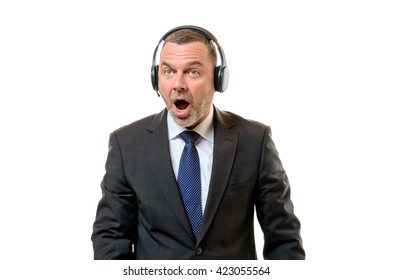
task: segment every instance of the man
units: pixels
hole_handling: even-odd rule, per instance
[[[257,259],[254,237],[254,207],[265,238],[263,253],[264,259],[305,259],[300,232],[300,223],[293,211],[288,180],[271,137],[270,128],[258,122],[246,120],[232,113],[219,110],[213,104],[214,91],[225,91],[228,79],[228,72],[223,51],[214,36],[206,30],[195,26],[181,26],[166,33],[158,44],[163,43],[158,67],[155,63],[157,47],[153,56],[152,77],[153,88],[161,95],[166,105],[163,111],[116,130],[110,137],[106,173],[101,184],[103,195],[98,205],[96,220],[94,224],[92,237],[95,259]],[[220,55],[221,65],[216,67],[217,56],[215,44]],[[188,136],[196,138],[184,140]]]

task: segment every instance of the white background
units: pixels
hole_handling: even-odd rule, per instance
[[[300,280],[304,274],[315,275],[318,279],[362,276],[391,275],[392,245],[392,204],[391,200],[393,143],[392,123],[393,63],[393,11],[390,1],[245,1],[92,1],[0,1],[0,101],[1,147],[0,244],[3,279],[19,279],[23,277],[51,276],[56,280],[84,274],[86,279],[122,277],[122,267],[131,263],[94,262],[90,237],[97,203],[101,195],[99,185],[104,172],[109,133],[121,126],[161,110],[164,104],[150,87],[150,70],[153,51],[160,37],[171,28],[185,24],[200,25],[215,34],[225,51],[230,72],[229,89],[224,93],[216,93],[215,106],[266,123],[273,128],[273,137],[290,180],[295,211],[302,223],[302,233],[308,261],[296,265],[280,262],[272,262],[275,273],[269,279],[282,279],[284,274]],[[262,237],[258,232],[258,244],[263,244]]]

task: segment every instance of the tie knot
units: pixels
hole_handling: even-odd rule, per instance
[[[187,143],[195,143],[200,137],[200,136],[197,132],[193,131],[185,131],[181,133],[180,132],[180,137]]]

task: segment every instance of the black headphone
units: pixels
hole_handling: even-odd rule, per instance
[[[160,96],[158,90],[158,65],[156,65],[156,57],[160,44],[171,34],[179,30],[186,29],[190,29],[199,33],[204,36],[208,40],[214,42],[218,51],[221,61],[221,65],[215,67],[214,80],[215,90],[219,92],[223,92],[227,89],[229,78],[229,72],[226,63],[224,51],[218,42],[215,36],[207,30],[197,26],[187,25],[183,25],[185,26],[180,26],[172,29],[163,35],[159,41],[154,51],[151,70],[151,80],[153,88],[157,93],[158,96]]]

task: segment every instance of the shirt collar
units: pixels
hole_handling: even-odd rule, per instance
[[[199,134],[206,140],[212,143],[214,139],[213,121],[214,109],[212,104],[210,110],[209,114],[206,119],[194,128],[193,131],[197,132]],[[187,129],[178,125],[173,119],[170,113],[168,111],[167,118],[168,130],[168,134],[169,140],[176,138],[179,134]]]

